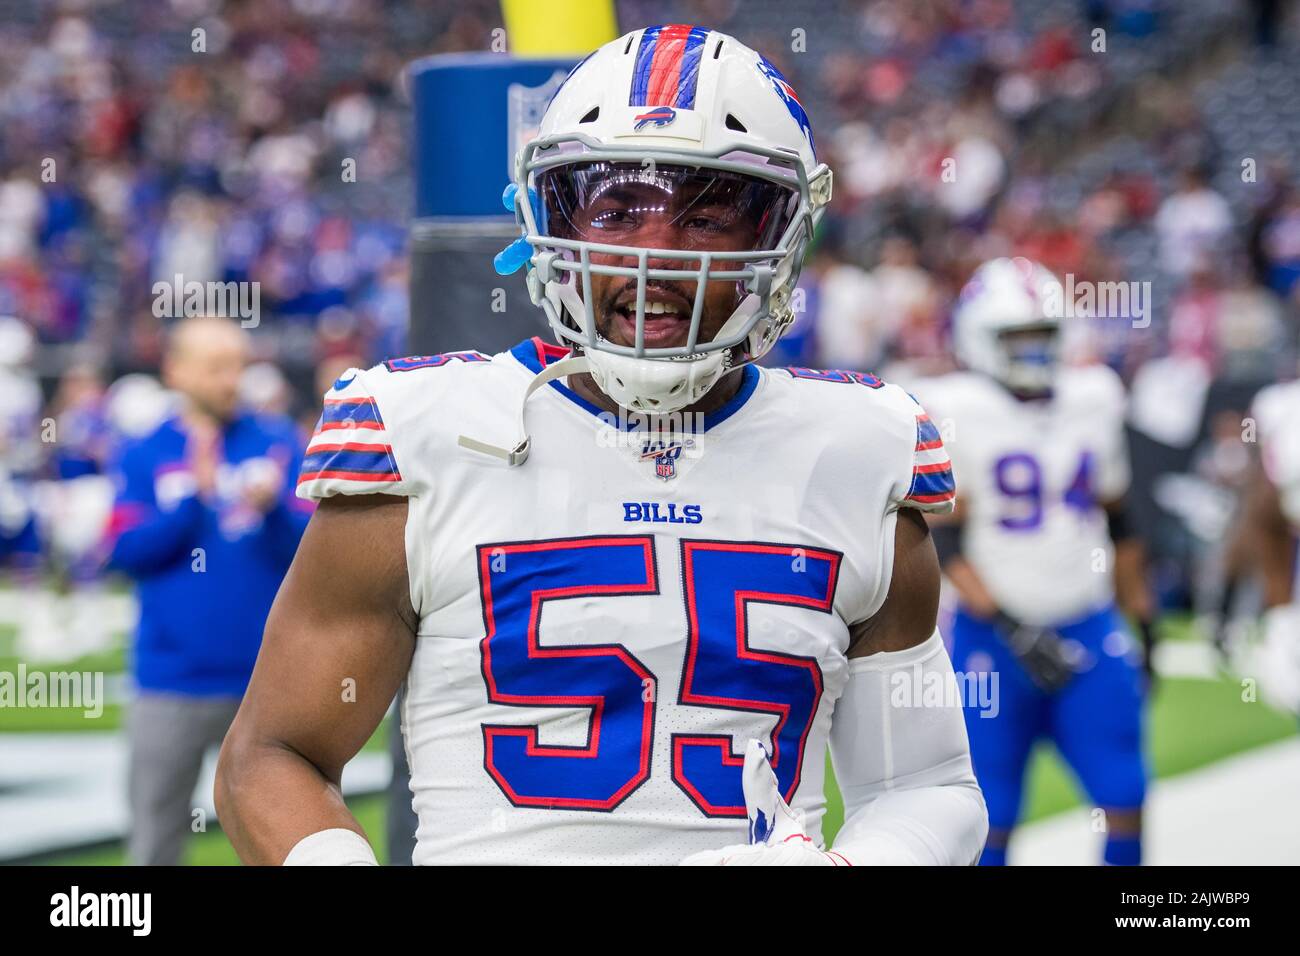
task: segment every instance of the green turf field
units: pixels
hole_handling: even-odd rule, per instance
[[[1259,703],[1242,702],[1240,683],[1227,676],[1216,679],[1167,678],[1160,680],[1148,714],[1148,750],[1154,775],[1166,777],[1204,766],[1222,758],[1294,734],[1294,722]],[[1026,820],[1035,820],[1079,805],[1079,799],[1071,775],[1047,745],[1036,752],[1027,777]],[[88,721],[78,709],[6,709],[0,712],[0,732],[116,731],[121,727],[123,707],[110,703],[100,718]],[[218,827],[209,832],[194,835],[187,853],[191,865],[224,865],[238,862],[231,846]],[[349,804],[374,841],[381,862],[387,854],[384,843],[386,800],[381,794],[352,799]],[[48,864],[121,865],[125,859],[120,844],[50,855],[35,862]],[[125,668],[125,653],[119,648],[49,668],[120,674]],[[828,808],[823,828],[828,842],[842,823],[842,806],[828,762],[827,769]],[[1197,641],[1195,630],[1185,618],[1171,617],[1162,622],[1162,640]],[[14,669],[19,663],[8,646],[10,636],[0,627],[0,669]],[[385,722],[366,745],[367,750],[386,748],[389,723]]]
[[[95,718],[87,718],[82,708],[0,708],[0,733],[31,731],[36,732],[74,732],[117,731],[122,725],[125,710],[119,702],[105,703],[102,714]],[[28,672],[39,670],[50,672],[101,672],[107,675],[121,675],[126,669],[124,648],[119,646],[111,650],[53,664],[28,665]],[[20,661],[19,657],[0,653],[0,671],[16,674]]]
[[[1294,734],[1293,721],[1257,703],[1243,703],[1239,683],[1226,678],[1217,680],[1165,679],[1158,686],[1149,718],[1150,751],[1154,773],[1161,778],[1203,766],[1228,755]],[[1039,818],[1079,805],[1071,778],[1050,749],[1045,747],[1036,754],[1028,778],[1027,819]],[[187,861],[193,865],[224,865],[238,862],[228,842],[218,830],[196,835],[191,842]],[[350,801],[350,806],[374,842],[381,863],[386,855],[384,840],[385,797],[369,796]],[[58,854],[38,861],[47,864],[118,865],[125,861],[120,846]],[[829,803],[824,828],[827,839],[832,839],[842,821],[842,807],[828,766],[827,775]],[[382,733],[366,746],[383,747]]]

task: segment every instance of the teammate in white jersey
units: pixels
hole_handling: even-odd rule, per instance
[[[1279,708],[1300,715],[1300,561],[1296,560],[1300,533],[1300,380],[1268,386],[1257,394],[1250,414],[1256,424],[1258,453],[1246,495],[1246,505],[1238,533],[1245,546],[1236,550],[1249,556],[1262,584],[1264,604],[1262,653],[1258,661],[1260,687],[1264,698]]]
[[[31,484],[40,463],[41,448],[39,419],[43,399],[35,373],[29,367],[35,345],[35,338],[25,324],[12,316],[0,316],[0,570],[13,569],[25,584],[29,583],[39,564],[40,554]]]
[[[525,237],[497,258],[500,270],[528,264],[527,283],[560,345],[532,339],[494,357],[468,352],[392,360],[335,382],[306,458],[298,493],[321,502],[274,607],[248,695],[224,748],[216,794],[223,824],[244,860],[267,863],[373,863],[369,845],[338,794],[341,769],[373,731],[403,680],[406,684],[402,722],[419,825],[415,863],[973,864],[988,828],[956,696],[920,693],[956,683],[935,623],[940,570],[920,512],[948,510],[955,492],[942,444],[921,440],[922,409],[902,390],[860,373],[760,369],[756,364],[793,320],[790,299],[806,243],[830,195],[830,169],[817,161],[806,114],[776,67],[732,38],[703,28],[675,25],[640,29],[594,52],[571,73],[548,107],[537,139],[520,151],[511,197]],[[821,836],[824,755],[830,748],[847,818],[829,852]],[[915,704],[892,706],[890,693],[915,680]]]
[[[1140,721],[1142,690],[1138,650],[1115,606],[1115,587],[1121,586],[1121,605],[1148,628],[1152,609],[1143,580],[1141,547],[1128,530],[1122,503],[1130,475],[1123,428],[1124,394],[1119,378],[1105,366],[1065,367],[1057,359],[1063,289],[1046,268],[1022,258],[1003,259],[981,265],[963,290],[954,314],[954,345],[966,369],[916,385],[915,393],[930,413],[929,434],[949,447],[960,494],[954,519],[933,529],[943,567],[960,600],[953,631],[953,659],[960,672],[998,676],[997,707],[967,705],[966,715],[976,773],[988,801],[991,830],[982,863],[1005,863],[1007,841],[1019,815],[1025,765],[1036,739],[1052,738],[1094,802],[1107,813],[1106,861],[1137,864],[1140,857],[1140,811],[1145,785]]]

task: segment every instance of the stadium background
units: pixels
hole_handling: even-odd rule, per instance
[[[1151,282],[1151,325],[1119,313],[1074,321],[1073,359],[1111,363],[1132,387],[1136,496],[1164,612],[1149,730],[1156,787],[1148,813],[1152,862],[1297,862],[1300,835],[1285,808],[1300,782],[1294,720],[1242,698],[1251,652],[1252,590],[1236,594],[1229,627],[1219,628],[1223,551],[1247,463],[1240,422],[1260,385],[1296,376],[1300,318],[1299,31],[1293,3],[1237,0],[624,0],[615,5],[621,30],[656,22],[705,22],[765,51],[790,78],[812,117],[820,154],[836,170],[836,196],[803,279],[807,306],[774,364],[872,368],[890,378],[949,368],[948,318],[955,291],[980,261],[998,254],[1025,254],[1082,280]],[[408,306],[413,179],[407,63],[428,54],[489,51],[504,18],[496,0],[364,3],[353,0],[172,0],[166,3],[0,1],[0,315],[17,316],[38,338],[29,363],[0,356],[0,397],[39,384],[38,419],[4,418],[0,463],[37,512],[45,552],[36,578],[0,572],[0,666],[106,671],[110,704],[95,721],[72,709],[0,709],[0,860],[119,863],[124,819],[122,713],[130,691],[123,674],[133,610],[129,587],[98,572],[105,467],[115,442],[157,415],[156,375],[166,321],[153,316],[153,281],[175,275],[260,283],[262,300],[247,401],[314,423],[319,397],[340,369],[407,352],[408,332],[436,336],[438,315]],[[1045,750],[1031,773],[1028,828],[1012,860],[1090,862],[1098,839],[1064,769]],[[384,830],[385,727],[345,778],[360,820],[374,837]],[[236,861],[216,825],[192,840],[191,863]],[[458,321],[500,343],[485,287],[482,313]],[[56,421],[58,441],[40,441],[42,420]],[[205,29],[207,52],[192,51],[194,26]],[[338,176],[346,158],[356,159],[356,182]],[[954,182],[943,178],[948,157],[962,170]],[[516,276],[506,291],[528,307]]]

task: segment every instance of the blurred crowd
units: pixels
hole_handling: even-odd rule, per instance
[[[774,359],[780,364],[935,372],[949,364],[948,321],[955,293],[979,262],[1000,255],[1026,255],[1077,281],[1150,282],[1148,314],[1083,316],[1069,327],[1072,360],[1109,362],[1134,386],[1135,422],[1171,393],[1204,395],[1204,411],[1179,427],[1148,414],[1153,441],[1180,450],[1175,466],[1232,486],[1230,409],[1246,407],[1251,388],[1295,374],[1300,308],[1300,195],[1293,161],[1300,139],[1293,4],[1263,0],[845,0],[621,0],[619,22],[706,22],[769,52],[810,107],[820,154],[836,171],[836,197],[803,277],[801,319]],[[155,315],[153,283],[172,279],[260,282],[261,307],[242,387],[246,405],[313,423],[319,396],[341,369],[403,352],[408,319],[406,232],[412,194],[402,67],[420,54],[487,48],[502,15],[495,0],[247,0],[170,0],[154,3],[0,1],[0,315],[15,316],[31,337],[30,351],[5,348],[0,375],[6,410],[0,471],[28,478],[65,481],[104,472],[118,437],[155,425],[168,400],[155,381],[169,319]],[[55,421],[58,441],[41,440],[41,421]]]
[[[1195,358],[1211,374],[1261,380],[1294,375],[1300,309],[1296,150],[1300,143],[1300,112],[1286,99],[1258,105],[1279,135],[1246,142],[1249,150],[1228,149],[1234,117],[1206,109],[1232,60],[1269,79],[1296,56],[1296,35],[1272,24],[1289,11],[1280,4],[1121,2],[881,2],[858,4],[845,25],[857,47],[808,61],[790,53],[779,59],[817,102],[822,154],[836,171],[836,198],[804,284],[817,304],[806,313],[803,334],[790,340],[790,357],[816,365],[883,368],[898,360],[942,367],[949,362],[948,324],[953,298],[978,263],[1000,255],[1024,255],[1077,282],[1148,281],[1154,297],[1150,328],[1137,315],[1093,315],[1075,325],[1071,341],[1074,360],[1111,363],[1130,382],[1144,362],[1171,354]],[[1214,52],[1223,35],[1234,37],[1230,49]]]
[[[154,314],[152,284],[182,273],[188,281],[258,281],[266,326],[256,331],[257,350],[307,393],[315,390],[310,372],[320,360],[344,353],[368,360],[402,349],[406,323],[405,227],[410,189],[401,70],[415,56],[482,43],[490,28],[471,14],[496,7],[486,2],[458,4],[458,20],[438,2],[377,4],[331,0],[224,3],[217,0],[176,0],[155,4],[5,0],[0,41],[0,314],[21,316],[39,339],[38,368],[47,378],[85,361],[109,380],[124,372],[157,370],[165,321]]]
[[[897,2],[878,0],[820,9],[819,36],[839,36],[840,46],[816,57],[799,55],[779,32],[757,40],[788,74],[817,120],[819,154],[836,170],[836,194],[801,281],[805,308],[793,333],[782,341],[776,363],[868,369],[902,382],[952,368],[951,316],[957,293],[979,263],[998,256],[1028,256],[1079,288],[1120,282],[1132,293],[1126,305],[1085,308],[1064,323],[1067,361],[1110,364],[1129,386],[1136,517],[1153,555],[1157,586],[1165,605],[1223,615],[1222,541],[1236,518],[1249,458],[1242,439],[1252,396],[1265,384],[1296,378],[1300,348],[1300,76],[1295,72],[1300,39],[1294,3],[1133,0],[997,0]],[[804,4],[795,0],[783,23],[798,22]]]

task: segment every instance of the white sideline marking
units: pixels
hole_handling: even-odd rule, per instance
[[[1300,793],[1300,738],[1291,738],[1222,759],[1206,767],[1154,782],[1149,792],[1145,815],[1144,862],[1149,865],[1295,865],[1300,864],[1300,825],[1296,818],[1297,797]],[[1020,828],[1012,837],[1008,855],[1011,865],[1092,865],[1100,862],[1104,835],[1092,832],[1090,810],[1086,808],[1071,810]]]
[[[128,811],[126,798],[127,742],[124,734],[112,732],[88,733],[26,733],[0,734],[0,861],[121,838],[127,833]],[[363,752],[346,765],[342,782],[345,795],[383,791],[391,778],[391,762],[387,752]],[[213,750],[203,764],[193,806],[204,808],[209,820],[216,820],[211,798],[216,758]]]

